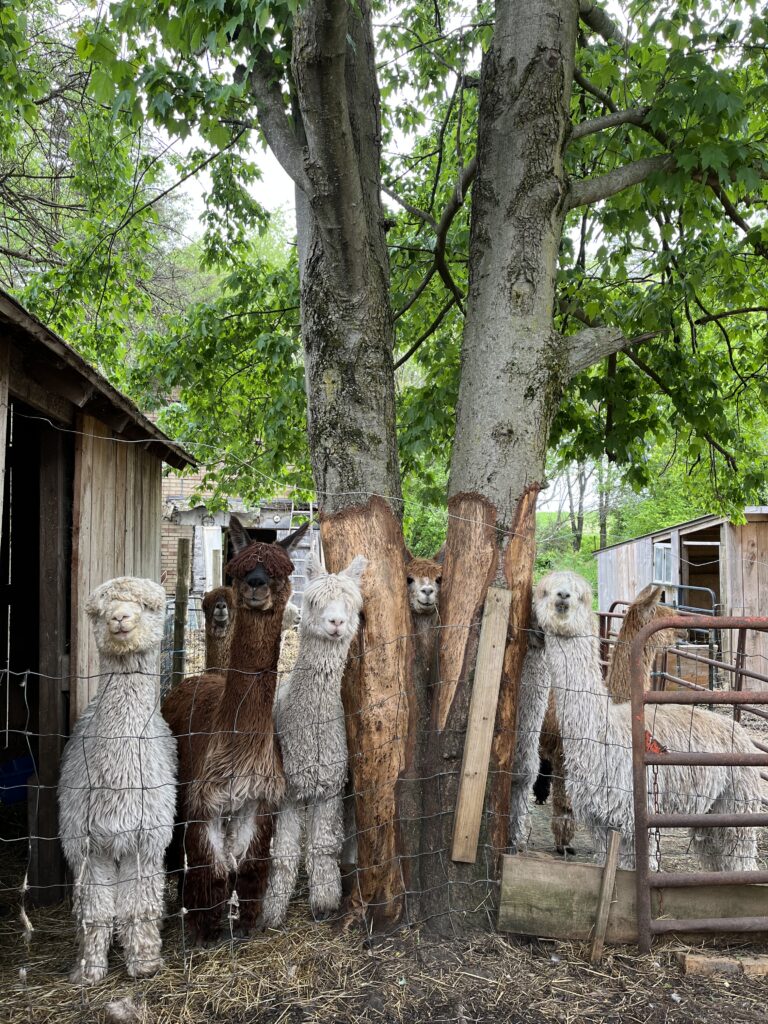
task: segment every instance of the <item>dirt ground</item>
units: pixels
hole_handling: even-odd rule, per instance
[[[417,930],[367,946],[356,936],[335,934],[331,926],[312,923],[306,903],[296,904],[286,928],[247,942],[185,953],[178,919],[169,922],[164,935],[166,966],[153,980],[131,982],[115,954],[107,981],[84,993],[65,980],[73,952],[73,926],[65,907],[31,913],[35,930],[28,945],[15,918],[0,922],[0,1019],[7,1024],[89,1024],[109,1020],[104,1011],[109,1001],[131,997],[137,1012],[135,1020],[151,1024],[218,1022],[222,1024],[348,1024],[359,1021],[380,1024],[464,1024],[620,1022],[648,1024],[765,1024],[766,980],[684,978],[673,955],[679,945],[658,946],[650,956],[639,957],[631,947],[609,948],[601,965],[590,966],[587,946],[489,935],[437,943]]]

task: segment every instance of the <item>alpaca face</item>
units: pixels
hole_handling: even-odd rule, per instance
[[[338,574],[327,574],[313,553],[309,559],[306,569],[308,584],[303,594],[302,615],[299,629],[301,636],[311,636],[334,643],[350,642],[357,630],[363,603],[360,582],[367,563],[365,558],[357,556],[347,568]]]
[[[140,653],[158,645],[162,637],[165,612],[165,593],[162,587],[152,581],[130,577],[119,577],[103,584],[92,593],[86,605],[86,611],[90,617],[98,649],[104,653],[116,654]]]
[[[534,592],[533,607],[535,616],[545,634],[572,636],[586,634],[594,631],[592,608],[592,593],[588,582],[582,577],[570,572],[554,572],[541,579]]]
[[[407,566],[407,583],[410,608],[415,615],[434,615],[437,611],[439,595],[442,578],[442,565],[436,561],[428,559],[412,559]]]
[[[233,606],[234,597],[232,589],[228,587],[219,587],[205,594],[202,604],[207,629],[216,637],[221,637],[225,636],[233,620],[234,604]]]
[[[259,612],[270,612],[278,603],[284,603],[290,595],[290,577],[294,569],[289,553],[299,542],[309,526],[308,522],[282,540],[274,543],[267,543],[251,540],[246,530],[235,516],[231,516],[229,530],[235,553],[225,567],[226,573],[232,576],[236,607]]]

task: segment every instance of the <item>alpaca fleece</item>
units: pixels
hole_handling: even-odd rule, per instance
[[[632,771],[631,705],[613,703],[602,679],[598,657],[597,626],[590,587],[584,579],[572,573],[552,573],[539,583],[534,594],[534,609],[546,638],[545,647],[565,754],[567,787],[576,817],[590,826],[594,835],[597,860],[604,860],[609,828],[622,832],[620,866],[635,867]],[[756,812],[761,809],[761,782],[757,767],[661,766],[658,775],[658,801],[654,797],[649,779],[648,805],[662,813],[733,813]],[[754,749],[747,733],[738,724],[705,711],[664,705],[646,708],[646,727],[656,741],[671,751],[740,751],[748,754]],[[692,829],[696,848],[705,865],[714,870],[753,870],[757,864],[757,830],[753,827]],[[655,853],[651,852],[651,867],[660,868]]]
[[[665,617],[675,613],[670,609],[659,607],[659,601],[663,591],[661,587],[648,584],[637,596],[627,610],[620,629],[611,657],[606,684],[608,691],[616,703],[628,702],[631,696],[630,661],[631,643],[643,627],[654,619]],[[653,634],[643,651],[643,678],[648,681],[657,652],[674,645],[679,633],[673,629],[666,629]]]
[[[414,629],[414,681],[419,691],[425,688],[430,677],[437,643],[439,616],[438,602],[442,577],[443,567],[438,554],[434,559],[412,558],[406,565],[409,601]]]
[[[206,593],[203,598],[202,605],[205,621],[205,670],[223,671],[228,668],[234,624],[235,605],[234,593],[231,587],[218,587]],[[218,620],[214,613],[219,602],[225,602],[228,615],[225,622]]]
[[[359,583],[368,561],[360,555],[339,574],[327,574],[313,554],[306,568],[308,583],[303,595],[302,618],[299,627],[299,652],[290,678],[280,693],[275,712],[275,722],[281,747],[286,784],[286,797],[277,819],[267,894],[264,901],[263,923],[275,927],[283,922],[296,882],[302,854],[302,827],[306,828],[305,848],[311,907],[315,918],[324,917],[338,908],[341,898],[341,877],[338,863],[343,841],[342,799],[347,775],[347,748],[345,716],[341,698],[341,683],[351,643],[356,633],[363,601]]]
[[[159,926],[164,910],[164,856],[171,839],[176,798],[177,759],[176,742],[158,710],[158,656],[163,633],[166,597],[163,588],[151,581],[124,576],[104,583],[92,593],[86,606],[99,650],[99,690],[76,724],[64,750],[58,789],[60,836],[64,853],[74,878],[74,911],[78,927],[78,956],[70,979],[77,984],[92,984],[107,975],[107,955],[114,931],[124,951],[128,973],[134,978],[155,973],[162,964]]]
[[[186,909],[193,942],[213,942],[219,935],[224,904],[228,904],[230,927],[248,935],[259,915],[267,881],[273,810],[282,798],[285,784],[279,748],[276,743],[272,719],[283,614],[291,592],[290,576],[294,565],[286,552],[304,536],[308,523],[277,544],[254,543],[234,515],[230,520],[230,535],[237,551],[226,567],[234,577],[235,621],[227,673],[209,673],[184,680],[167,698],[163,710],[179,743],[180,812],[174,853],[179,873],[180,898]],[[245,578],[260,564],[270,573],[266,611],[254,603],[255,590]]]

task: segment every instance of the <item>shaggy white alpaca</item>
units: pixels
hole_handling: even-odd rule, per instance
[[[63,752],[58,792],[61,845],[74,878],[74,912],[78,925],[79,956],[70,977],[74,983],[91,984],[106,977],[108,951],[114,930],[124,950],[128,973],[134,977],[154,974],[162,964],[159,926],[164,908],[164,855],[172,835],[176,794],[177,765],[176,742],[158,709],[158,654],[163,632],[166,599],[164,589],[150,580],[121,577],[105,582],[92,593],[86,605],[100,654],[99,690],[77,722]]]
[[[537,585],[534,595],[534,610],[546,640],[545,647],[565,753],[568,790],[576,819],[590,825],[595,835],[596,859],[604,859],[608,828],[622,832],[620,866],[634,868],[634,816],[632,778],[631,704],[614,704],[604,684],[598,660],[598,627],[592,608],[592,595],[588,582],[574,573],[551,573]],[[658,797],[655,801],[649,779],[649,807],[663,813],[740,813],[761,811],[761,782],[757,767],[661,766],[658,773]],[[658,704],[646,708],[646,728],[649,735],[669,751],[738,751],[750,754],[754,749],[747,733],[736,723],[707,711]],[[743,827],[694,830],[695,846],[706,866],[715,870],[754,870],[757,865],[757,829]],[[655,854],[651,853],[651,868],[660,868]]]
[[[287,793],[277,819],[267,892],[262,913],[263,925],[275,927],[283,922],[295,885],[302,854],[302,827],[306,828],[306,866],[309,879],[311,907],[315,918],[323,918],[338,908],[341,898],[341,876],[338,862],[343,840],[342,800],[347,773],[347,749],[345,720],[340,688],[350,646],[356,633],[363,600],[359,584],[368,561],[359,555],[339,574],[327,574],[313,553],[305,569],[308,582],[303,595],[302,616],[299,627],[299,653],[289,680],[279,694],[275,712],[275,724],[281,748]]]
[[[540,767],[539,742],[550,689],[550,679],[543,638],[533,618],[528,636],[528,647],[523,664],[519,685],[514,767],[512,778],[509,824],[509,844],[512,849],[521,850],[526,846],[529,797]]]

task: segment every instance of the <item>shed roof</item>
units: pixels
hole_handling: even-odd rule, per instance
[[[191,455],[169,438],[129,399],[109,383],[103,376],[60,337],[28,311],[12,296],[0,288],[0,324],[4,324],[11,339],[19,344],[31,364],[31,371],[46,387],[70,401],[83,411],[105,423],[126,439],[139,442],[145,441],[147,449],[159,458],[178,469],[195,464]]]
[[[688,531],[718,525],[727,521],[727,517],[710,514],[640,535],[630,539],[612,544],[596,550],[594,554],[598,556],[606,551],[615,549],[626,545],[633,544],[640,540],[651,538],[663,539],[667,535],[677,531]],[[744,515],[747,520],[762,518],[768,516],[768,506],[745,506]]]

